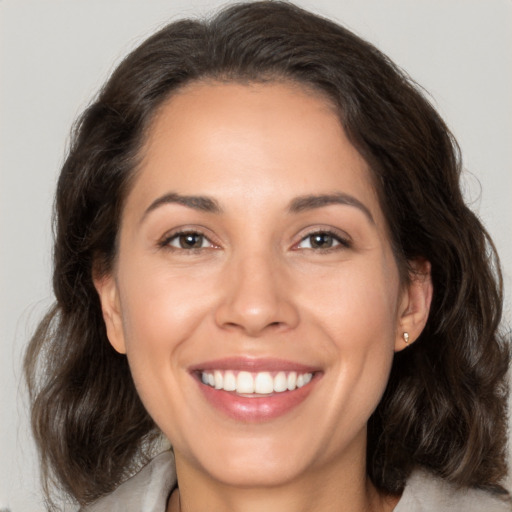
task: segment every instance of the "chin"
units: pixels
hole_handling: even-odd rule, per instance
[[[215,436],[207,436],[193,444],[193,450],[183,453],[183,457],[199,472],[224,485],[247,488],[280,486],[299,480],[308,473],[318,471],[325,458],[324,446],[316,446],[311,436],[306,436],[303,428],[302,432],[286,430],[282,425],[269,425],[265,436],[253,426],[247,425],[237,433],[233,432],[229,435]],[[332,451],[327,447],[327,453]]]
[[[300,477],[304,469],[298,460],[292,457],[277,458],[275,457],[262,459],[261,454],[252,458],[246,454],[240,457],[232,456],[225,457],[219,465],[219,461],[210,464],[206,462],[209,466],[204,468],[209,475],[214,479],[226,485],[237,487],[263,487],[282,486]]]

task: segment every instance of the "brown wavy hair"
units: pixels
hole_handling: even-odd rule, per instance
[[[367,470],[375,486],[384,492],[399,493],[412,469],[419,465],[460,486],[477,487],[504,494],[501,483],[506,473],[506,375],[510,359],[508,339],[499,330],[502,307],[502,280],[493,244],[481,223],[464,202],[460,190],[461,161],[457,145],[447,127],[416,85],[379,50],[339,25],[287,3],[266,1],[229,6],[210,19],[174,21],[145,41],[122,62],[75,125],[70,150],[59,177],[55,204],[54,287],[56,302],[37,328],[26,353],[25,368],[32,404],[32,427],[39,447],[46,493],[54,483],[80,504],[86,504],[111,491],[148,457],[159,433],[137,395],[125,356],[115,352],[108,343],[99,300],[91,279],[94,272],[109,272],[116,253],[116,239],[121,215],[147,129],[162,103],[176,90],[198,80],[250,82],[285,80],[318,90],[336,106],[349,139],[370,165],[402,276],[408,278],[407,261],[421,256],[431,262],[434,293],[429,320],[418,342],[395,356],[388,387],[368,426]]]

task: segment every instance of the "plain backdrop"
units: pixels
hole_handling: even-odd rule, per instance
[[[0,171],[0,509],[8,507],[13,512],[41,512],[43,508],[37,479],[35,450],[28,431],[26,398],[21,378],[22,353],[36,322],[51,302],[51,209],[54,186],[65,152],[70,126],[112,70],[116,62],[146,36],[169,20],[181,17],[207,14],[226,2],[195,0],[0,0],[1,36]],[[342,23],[378,46],[424,87],[461,144],[466,171],[464,183],[467,199],[484,221],[495,240],[504,265],[507,300],[506,318],[511,322],[512,249],[512,0],[299,0],[299,4]]]

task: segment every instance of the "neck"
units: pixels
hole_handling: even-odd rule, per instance
[[[391,512],[397,503],[398,497],[380,494],[367,477],[364,465],[355,469],[353,465],[343,469],[338,462],[325,467],[316,469],[309,474],[280,485],[247,487],[239,486],[231,486],[214,480],[183,463],[177,455],[177,467],[179,487],[173,494],[169,502],[167,512],[202,512],[206,510],[214,510],[218,512],[259,512],[263,509],[267,512]]]

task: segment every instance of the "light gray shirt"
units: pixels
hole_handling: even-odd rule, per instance
[[[441,479],[434,476],[423,470],[416,470],[411,476],[407,483],[402,496],[393,512],[512,512],[512,506],[510,502],[479,490],[471,489],[458,489]],[[157,456],[139,472],[122,484],[112,493],[100,499],[90,506],[83,508],[80,512],[165,512],[168,498],[171,491],[176,486],[176,474],[172,452],[168,451]]]

